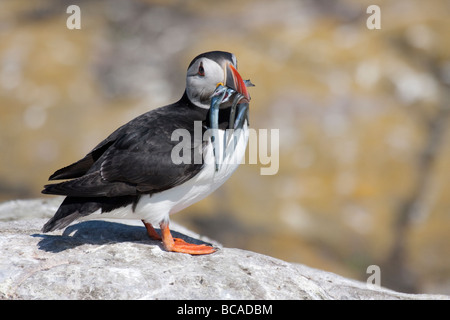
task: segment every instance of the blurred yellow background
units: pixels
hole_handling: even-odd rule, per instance
[[[450,155],[450,1],[324,1],[301,0],[269,1],[149,1],[22,1],[0,1],[0,201],[40,197],[40,191],[52,172],[81,158],[116,128],[146,111],[176,101],[183,94],[187,65],[196,54],[212,50],[230,51],[237,55],[240,75],[257,85],[251,89],[250,124],[254,129],[280,129],[280,165],[278,173],[272,176],[259,175],[262,165],[243,164],[231,179],[209,198],[173,216],[175,220],[230,247],[247,249],[365,281],[369,276],[366,272],[368,265],[380,265],[381,285],[402,291],[450,294]],[[368,30],[366,7],[376,3],[381,9],[381,30]],[[81,8],[81,30],[68,30],[66,8],[73,3]]]

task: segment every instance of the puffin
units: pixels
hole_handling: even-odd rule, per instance
[[[169,228],[169,216],[203,199],[222,185],[236,170],[245,154],[248,138],[248,118],[250,97],[247,88],[254,85],[248,80],[243,80],[237,69],[237,61],[234,54],[222,51],[211,51],[196,56],[188,66],[185,92],[177,102],[147,112],[124,124],[97,145],[82,159],[55,172],[49,177],[49,181],[60,180],[64,181],[45,185],[41,193],[66,196],[54,215],[42,228],[43,233],[65,228],[75,220],[111,218],[138,219],[142,221],[150,238],[161,241],[165,251],[198,255],[214,253],[218,248],[204,244],[195,244],[173,237]],[[155,226],[159,226],[160,232],[155,231]]]

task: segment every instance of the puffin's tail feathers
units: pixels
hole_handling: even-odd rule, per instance
[[[54,216],[43,226],[42,231],[44,233],[53,231],[59,229],[61,229],[69,225],[70,223],[79,218],[90,214],[101,208],[97,201],[96,203],[94,198],[89,200],[94,200],[94,202],[90,201],[86,203],[86,198],[66,197],[65,199],[58,209]]]
[[[77,219],[91,214],[99,210],[102,212],[109,212],[115,209],[132,205],[132,211],[134,209],[140,197],[141,196],[130,195],[132,196],[104,197],[66,197],[53,217],[43,226],[42,231],[44,233],[64,228]]]

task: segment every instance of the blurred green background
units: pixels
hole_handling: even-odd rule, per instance
[[[78,160],[115,129],[141,113],[177,100],[183,94],[187,65],[195,55],[210,50],[224,50],[237,54],[240,74],[253,82],[250,121],[253,128],[280,129],[280,165],[278,173],[272,176],[259,175],[262,165],[243,164],[231,179],[213,195],[171,218],[198,232],[222,242],[225,246],[247,249],[366,281],[366,268],[373,264],[381,266],[381,285],[402,291],[450,294],[450,148],[450,1],[306,1],[255,1],[77,1],[45,0],[36,1],[2,0],[0,4],[0,201],[38,197],[49,175],[59,168]],[[368,30],[366,7],[375,3],[381,7],[381,30]],[[81,30],[68,30],[66,7],[76,3],[81,9]]]

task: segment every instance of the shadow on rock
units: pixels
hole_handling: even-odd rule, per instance
[[[85,221],[67,227],[61,235],[35,234],[31,236],[42,238],[38,244],[40,250],[57,253],[69,249],[85,244],[100,245],[111,243],[129,242],[144,243],[151,245],[157,245],[163,249],[162,242],[157,240],[153,240],[148,237],[145,227],[135,226],[120,223],[105,221]],[[188,242],[196,244],[210,244],[175,231],[171,231],[173,237],[180,238]],[[160,233],[159,229],[155,230]]]

